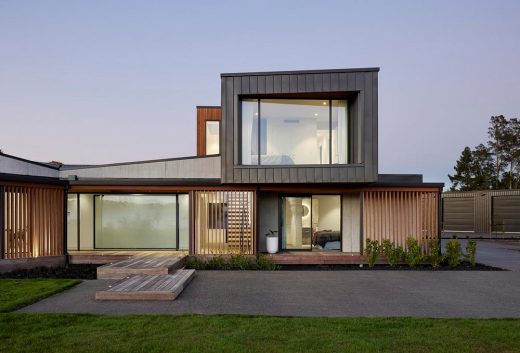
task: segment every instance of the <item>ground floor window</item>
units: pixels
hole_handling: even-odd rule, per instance
[[[308,196],[288,196],[282,198],[282,248],[288,250],[341,251],[341,195],[310,195]]]
[[[151,195],[142,194],[68,194],[68,216],[67,229],[69,250],[116,249],[189,249],[189,196],[185,194]]]

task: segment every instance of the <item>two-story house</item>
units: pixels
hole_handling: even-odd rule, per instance
[[[363,263],[363,248],[367,239],[390,240],[403,246],[407,237],[415,237],[424,245],[426,239],[439,237],[439,201],[443,183],[423,183],[421,175],[387,175],[378,173],[378,68],[240,73],[221,74],[221,106],[197,106],[197,157],[190,157],[101,165],[51,166],[0,155],[0,179],[3,210],[2,255],[4,259],[42,255],[42,244],[53,249],[52,255],[70,254],[77,256],[110,250],[172,249],[187,250],[196,256],[233,253],[253,254],[266,251],[266,232],[278,232],[280,253],[272,258],[281,263]],[[37,214],[34,204],[45,205],[45,190],[54,190],[52,212]],[[9,167],[15,159],[28,167]],[[42,175],[41,168],[53,172]]]

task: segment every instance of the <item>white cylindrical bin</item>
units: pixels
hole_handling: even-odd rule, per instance
[[[267,235],[266,240],[267,252],[270,254],[274,254],[278,252],[278,237],[268,236]]]

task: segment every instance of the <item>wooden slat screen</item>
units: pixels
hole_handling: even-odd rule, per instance
[[[195,253],[203,255],[234,254],[234,253],[247,254],[254,254],[254,248],[255,220],[254,217],[254,193],[251,191],[195,191]]]
[[[52,256],[63,255],[64,241],[64,190],[57,187],[48,186],[4,185],[3,206],[3,259],[27,258],[43,256]]]
[[[400,245],[405,247],[407,237],[415,237],[426,252],[427,240],[438,238],[439,216],[438,212],[439,196],[438,192],[406,191],[371,191],[364,192],[363,201],[363,226],[364,238],[363,236],[364,247],[366,244],[366,239],[377,240],[380,244],[384,239],[389,239],[396,245]]]

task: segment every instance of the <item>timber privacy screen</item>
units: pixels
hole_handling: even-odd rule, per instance
[[[195,253],[203,255],[234,254],[254,254],[255,219],[254,198],[254,192],[250,191],[195,191],[195,213],[196,217],[195,222]]]
[[[2,222],[2,247],[1,258],[6,259],[28,258],[44,256],[58,256],[64,254],[64,188],[58,186],[42,185],[9,184],[1,186]]]

